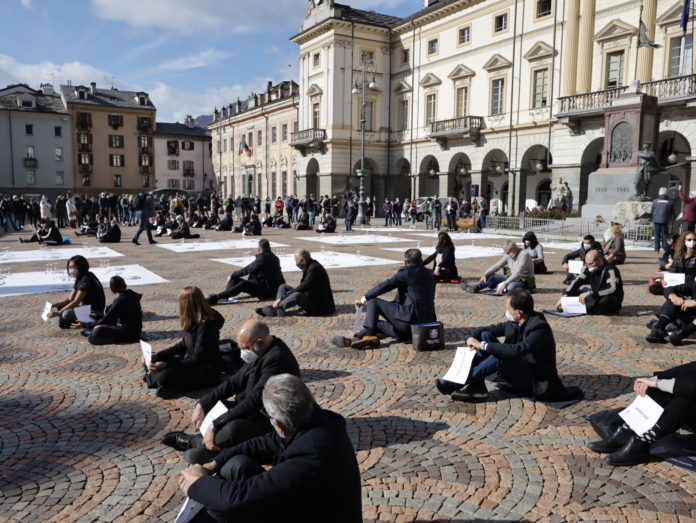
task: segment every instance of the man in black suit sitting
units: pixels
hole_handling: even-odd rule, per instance
[[[340,347],[350,347],[358,349],[369,347],[378,347],[380,343],[379,338],[392,337],[405,341],[412,340],[411,325],[436,321],[434,301],[435,293],[435,279],[432,272],[422,265],[422,252],[417,249],[408,249],[404,255],[404,264],[393,277],[375,286],[367,292],[355,303],[356,307],[365,306],[365,318],[362,330],[354,334],[354,339],[338,336],[333,338],[331,342]],[[387,301],[377,297],[397,288],[397,293],[394,301]],[[381,315],[387,321],[378,321]]]
[[[269,379],[263,392],[263,406],[275,431],[228,449],[203,466],[193,466],[183,470],[178,483],[184,494],[207,509],[195,517],[194,521],[225,521],[262,523],[291,522],[316,523],[358,523],[362,521],[360,470],[347,432],[345,419],[339,414],[320,408],[309,390],[300,378],[284,373]],[[261,466],[273,464],[267,470]]]
[[[552,331],[543,314],[534,311],[534,303],[532,295],[525,289],[515,288],[505,297],[506,317],[508,321],[475,329],[467,340],[467,347],[477,351],[465,386],[441,379],[436,381],[438,391],[446,395],[458,391],[455,398],[463,401],[484,400],[489,396],[484,380],[488,376],[496,373],[510,383],[516,393],[522,396],[531,396],[539,400],[550,401],[560,401],[571,399],[559,377],[556,368],[556,346]],[[499,343],[498,338],[505,335],[504,343]]]
[[[275,302],[271,306],[255,309],[260,316],[285,316],[287,309],[296,306],[311,316],[321,316],[333,314],[336,310],[328,274],[323,266],[316,260],[312,258],[309,251],[299,248],[294,255],[296,266],[304,272],[300,283],[296,288],[286,284],[279,285]]]
[[[234,272],[229,277],[225,291],[217,294],[210,294],[207,301],[213,306],[220,300],[236,296],[243,292],[255,297],[263,299],[272,299],[276,294],[279,286],[285,283],[282,273],[279,260],[275,254],[271,251],[270,242],[264,238],[258,241],[258,252],[254,261],[242,269]],[[246,280],[241,277],[249,275]]]

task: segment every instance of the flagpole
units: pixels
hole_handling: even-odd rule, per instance
[[[638,80],[637,70],[638,68],[638,60],[640,48],[640,27],[642,22],[643,2],[642,0],[641,1],[639,15],[639,25],[638,23],[639,30],[636,41],[636,52],[634,72],[634,80]]]

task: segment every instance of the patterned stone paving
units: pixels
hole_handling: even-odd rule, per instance
[[[576,521],[695,521],[696,476],[684,470],[663,462],[615,470],[584,447],[594,433],[584,418],[596,410],[624,405],[631,397],[632,378],[691,360],[696,347],[649,346],[642,339],[645,323],[661,300],[646,294],[644,284],[654,267],[651,252],[633,252],[621,270],[627,284],[626,309],[617,317],[550,318],[559,347],[558,367],[566,384],[583,387],[587,400],[561,411],[495,392],[491,401],[479,404],[456,403],[436,393],[432,381],[441,376],[470,327],[503,320],[502,302],[494,297],[464,295],[455,284],[437,287],[437,315],[446,324],[447,350],[431,353],[415,353],[408,345],[392,344],[375,351],[356,352],[330,346],[326,340],[337,332],[348,332],[352,325],[353,301],[359,293],[394,272],[394,266],[331,270],[339,315],[327,318],[294,317],[271,319],[271,327],[296,353],[308,383],[322,405],[346,415],[362,472],[365,521],[485,520]],[[183,466],[180,454],[158,443],[163,433],[186,426],[194,399],[161,400],[142,386],[138,345],[91,347],[75,331],[62,331],[38,317],[44,301],[53,295],[30,295],[2,299],[0,318],[0,521],[172,521],[184,499],[177,487],[177,475]],[[176,302],[179,288],[193,283],[209,293],[222,285],[230,268],[218,263],[205,251],[176,254],[159,249],[125,243],[113,247],[131,262],[142,265],[172,282],[137,288],[144,293],[145,327],[156,350],[165,347],[178,337]],[[540,308],[551,307],[560,288],[560,250],[546,263],[557,272],[539,279],[540,289],[535,298]],[[217,308],[227,318],[223,334],[230,337],[241,320],[252,316],[257,302],[248,300]],[[381,250],[381,245],[342,246],[331,246],[332,250],[399,259],[399,254]],[[477,277],[494,258],[458,260],[460,274]],[[318,250],[316,243],[304,244],[290,231],[269,231],[268,238],[274,241]],[[13,250],[29,249],[10,234],[0,241]],[[43,270],[45,263],[26,263],[12,270]],[[204,239],[229,239],[229,233],[203,232]],[[499,239],[480,239],[476,245],[500,246]],[[398,233],[426,246],[429,239]],[[249,251],[224,251],[224,256],[242,256]],[[296,283],[301,275],[289,273],[288,283]]]

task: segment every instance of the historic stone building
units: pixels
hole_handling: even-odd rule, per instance
[[[213,150],[213,164],[223,196],[257,195],[264,199],[268,196],[272,199],[296,192],[299,153],[290,146],[290,134],[297,130],[299,95],[298,85],[290,80],[273,85],[269,82],[265,93],[253,93],[245,100],[239,100],[213,112],[214,121],[208,127],[212,134]]]
[[[653,147],[662,166],[685,164],[668,171],[671,178],[691,185],[689,158],[696,145],[696,77],[693,73],[693,21],[688,22],[685,32],[680,26],[681,2],[666,0],[621,1],[591,0],[497,0],[426,0],[423,9],[406,18],[397,18],[321,0],[311,2],[301,32],[292,38],[300,49],[300,127],[290,140],[298,152],[299,192],[329,193],[355,189],[358,185],[356,170],[360,168],[360,132],[361,94],[351,94],[355,85],[362,86],[363,68],[377,87],[366,91],[366,192],[376,198],[486,194],[504,211],[514,213],[549,202],[552,181],[560,177],[569,185],[575,210],[596,195],[587,193],[592,175],[613,151],[604,151],[605,109],[619,104],[630,83],[637,78],[640,91],[657,97],[659,127]],[[640,6],[646,38],[662,46],[638,48]],[[630,153],[625,166],[636,169]]]

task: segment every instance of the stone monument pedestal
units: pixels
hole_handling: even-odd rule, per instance
[[[652,201],[646,201],[644,202],[636,201],[617,202],[614,206],[612,214],[612,221],[623,225],[631,223],[650,224],[651,220]]]

